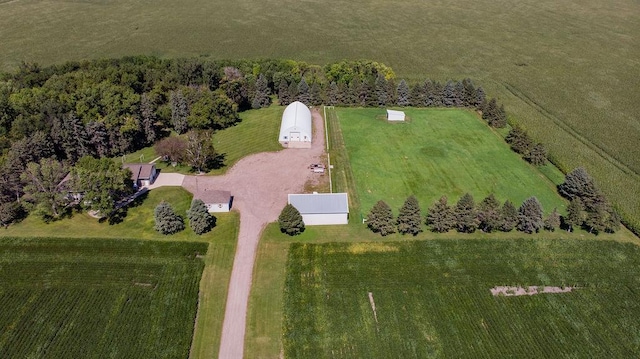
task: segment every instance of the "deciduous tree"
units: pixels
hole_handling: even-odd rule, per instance
[[[186,161],[192,168],[198,172],[206,171],[210,170],[216,155],[212,140],[212,133],[209,131],[190,131],[187,135],[187,145],[185,153],[185,157]]]
[[[560,227],[561,222],[560,215],[557,210],[557,208],[553,208],[555,209],[545,218],[544,223],[544,228],[549,231],[555,231],[555,229]]]
[[[57,219],[63,214],[68,203],[67,193],[61,186],[61,182],[69,172],[69,170],[66,165],[54,159],[49,158],[47,159],[41,159],[39,163],[33,162],[29,163],[26,168],[21,177],[25,184],[24,188],[25,196],[35,203],[39,215],[47,221]]]
[[[287,234],[291,236],[297,235],[301,233],[305,230],[305,225],[302,216],[298,210],[291,204],[287,204],[283,209],[279,216],[278,221],[280,228],[281,232]]]

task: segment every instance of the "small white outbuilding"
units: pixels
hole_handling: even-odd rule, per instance
[[[387,109],[387,120],[390,121],[405,121],[405,114],[403,111],[391,110]]]
[[[295,148],[311,148],[312,130],[312,126],[311,113],[308,107],[297,100],[286,107],[283,114],[282,119],[279,136],[279,141],[284,147]]]
[[[347,224],[349,211],[348,204],[348,198],[347,193],[315,193],[311,194],[288,194],[288,203],[292,205],[301,213],[305,225],[326,225]]]
[[[217,212],[229,212],[231,208],[232,204],[232,197],[230,191],[218,190],[209,190],[205,189],[197,192],[194,195],[194,199],[198,199],[202,200],[207,208],[208,212],[212,213]]]

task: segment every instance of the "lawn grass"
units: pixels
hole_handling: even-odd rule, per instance
[[[527,163],[511,150],[498,134],[494,133],[474,112],[454,109],[404,109],[410,120],[404,123],[389,123],[383,119],[384,110],[340,108],[336,110],[349,162],[336,162],[336,166],[350,166],[361,207],[352,206],[352,219],[361,220],[359,214],[365,216],[378,200],[385,200],[397,212],[407,197],[413,194],[418,198],[424,211],[443,195],[447,196],[452,204],[469,191],[478,203],[490,193],[494,193],[497,199],[502,202],[508,199],[518,206],[528,197],[537,196],[548,214],[555,208],[564,213],[565,201],[556,194],[555,184],[533,166]],[[562,179],[561,173],[550,166],[544,169],[555,179]]]
[[[140,204],[128,209],[127,215],[121,223],[115,224],[102,223],[84,213],[74,214],[72,218],[62,220],[47,224],[32,215],[22,222],[0,231],[0,237],[39,237],[80,238],[94,238],[97,246],[106,238],[134,238],[148,240],[170,241],[207,242],[210,247],[204,259],[204,268],[200,284],[198,313],[190,356],[192,358],[207,358],[217,355],[230,275],[236,246],[239,217],[237,212],[216,214],[218,225],[210,232],[199,237],[188,226],[184,231],[168,236],[162,235],[153,229],[155,206],[164,200],[170,203],[176,212],[184,217],[187,210],[190,206],[192,195],[181,187],[162,187],[150,191]]]
[[[207,252],[207,243],[161,242],[111,239],[91,240],[84,239],[46,238],[29,239],[0,237],[0,301],[4,304],[0,317],[0,357],[7,358],[50,357],[55,358],[104,357],[165,358],[185,357],[189,353],[197,307],[198,287],[204,264],[199,257]]]
[[[637,155],[637,145],[640,141],[638,88],[637,63],[640,52],[635,40],[640,32],[640,4],[625,0],[602,1],[536,0],[462,0],[457,2],[408,0],[392,2],[380,0],[348,2],[333,0],[319,2],[190,0],[179,2],[159,0],[152,5],[140,0],[65,2],[23,0],[0,2],[0,38],[0,69],[14,69],[22,61],[50,64],[71,60],[142,54],[158,55],[163,57],[206,56],[219,59],[269,57],[298,59],[320,64],[347,59],[370,59],[391,65],[400,77],[416,80],[428,77],[441,81],[470,77],[505,104],[512,120],[524,125],[535,138],[545,144],[565,171],[584,165],[620,209],[640,227],[640,208],[636,194],[640,192],[640,162]]]
[[[547,240],[527,239],[474,241],[448,240],[363,243],[292,244],[289,252],[284,293],[284,357],[291,358],[412,357],[419,358],[454,357],[458,358],[615,357],[634,357],[640,349],[640,327],[634,319],[640,312],[638,302],[640,249],[637,245],[604,241]],[[572,293],[512,297],[493,297],[489,289],[500,285],[515,286],[576,286]],[[370,300],[370,292],[375,304],[375,317]]]
[[[229,128],[214,133],[212,140],[217,153],[223,156],[223,166],[208,173],[212,175],[222,175],[243,157],[256,153],[282,150],[282,146],[277,141],[280,123],[284,107],[275,105],[270,107],[256,110],[249,110],[240,113],[241,122]],[[117,162],[134,163],[147,163],[158,157],[152,145],[124,156],[114,158]],[[172,173],[193,174],[193,170],[189,166],[180,164],[174,167],[170,163],[159,160],[155,162],[158,169],[165,173]]]

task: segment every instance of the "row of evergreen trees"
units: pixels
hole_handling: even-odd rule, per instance
[[[155,224],[154,228],[162,234],[167,235],[173,234],[181,231],[185,229],[184,218],[176,213],[169,203],[163,201],[157,205],[154,212]],[[192,201],[191,207],[187,212],[187,217],[189,220],[189,225],[193,232],[199,235],[206,233],[215,227],[217,218],[210,214],[202,200],[197,199]]]
[[[541,204],[536,197],[531,197],[524,201],[518,209],[508,200],[501,205],[492,193],[486,197],[477,206],[471,194],[467,193],[459,199],[455,206],[449,206],[447,196],[443,196],[429,208],[425,217],[421,216],[421,210],[417,199],[413,196],[409,196],[400,209],[398,217],[394,218],[392,210],[388,204],[382,200],[377,202],[367,216],[367,225],[374,233],[379,233],[383,236],[394,233],[409,234],[416,235],[421,232],[423,223],[427,225],[434,232],[444,233],[454,229],[462,233],[472,233],[478,230],[488,233],[496,231],[510,232],[514,229],[527,233],[538,232],[543,229],[553,231],[561,226],[561,218],[556,208],[547,217],[543,218],[544,213]]]
[[[567,174],[564,182],[558,186],[559,193],[570,200],[566,216],[561,216],[555,207],[546,218],[541,204],[535,196],[527,198],[518,209],[508,199],[501,205],[492,193],[476,205],[472,195],[468,193],[462,196],[454,206],[449,206],[447,197],[443,196],[429,208],[426,215],[422,216],[418,200],[413,195],[408,197],[399,211],[398,217],[394,217],[391,207],[385,202],[381,200],[376,203],[367,216],[367,226],[374,232],[384,236],[395,233],[418,235],[422,230],[422,225],[427,224],[431,231],[443,233],[454,229],[463,233],[472,233],[478,230],[488,233],[496,231],[510,232],[514,229],[527,233],[536,233],[543,229],[552,231],[560,227],[572,232],[575,227],[581,227],[592,233],[608,232],[612,233],[620,229],[620,217],[596,185],[584,168],[578,168]]]

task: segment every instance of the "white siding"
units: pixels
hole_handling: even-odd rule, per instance
[[[307,106],[300,102],[296,101],[286,107],[283,114],[279,136],[279,142],[287,147],[289,143],[304,143],[308,147],[310,146],[312,135],[312,129],[311,112]],[[294,147],[303,147],[301,146],[291,146]]]
[[[387,120],[390,121],[404,121],[405,119],[405,115],[403,111],[387,110]]]
[[[229,207],[229,203],[216,203],[214,204],[206,204],[206,206],[208,210],[208,212],[213,213],[225,212],[229,212],[230,211]]]
[[[331,225],[348,224],[348,213],[336,213],[334,214],[304,214],[302,215],[305,225]]]

